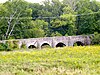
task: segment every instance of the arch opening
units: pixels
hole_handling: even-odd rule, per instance
[[[62,47],[67,46],[63,43],[59,43],[55,46],[58,47]]]
[[[73,46],[84,46],[84,43],[80,42],[82,41],[78,41],[74,43]]]
[[[41,46],[41,48],[51,48],[51,46],[47,43],[43,43]]]
[[[31,45],[27,48],[31,49],[35,49],[37,48],[33,45]]]

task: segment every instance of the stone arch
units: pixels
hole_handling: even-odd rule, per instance
[[[46,49],[46,46],[52,47],[52,42],[47,40],[48,41],[40,41],[39,43],[39,47],[42,48],[43,48],[44,45]]]
[[[58,43],[57,43],[56,47],[62,47],[66,46],[64,43],[60,42]]]
[[[49,43],[43,43],[41,46],[41,48],[50,48],[51,47]]]
[[[32,45],[29,45],[28,48],[31,49],[36,49],[36,46]]]
[[[77,41],[73,43],[73,46],[84,46],[84,43],[81,41]]]
[[[26,45],[27,48],[32,49],[36,49],[37,47],[37,42],[36,41],[34,42],[28,42]]]

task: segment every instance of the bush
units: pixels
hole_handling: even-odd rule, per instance
[[[14,44],[13,49],[18,49],[19,48],[18,43],[20,41],[14,40],[13,43]]]
[[[18,43],[18,41],[16,40],[9,40],[5,42],[7,43],[9,48],[12,49],[18,49],[19,48]]]
[[[11,50],[13,48],[13,44],[12,41],[6,41],[6,44],[8,44],[8,46]]]
[[[74,46],[78,46],[77,43],[74,43],[73,47]]]
[[[27,48],[25,43],[22,43],[21,48],[26,49]]]
[[[93,37],[92,38],[92,45],[100,45],[100,34],[96,32],[95,32]]]
[[[8,46],[8,44],[0,43],[0,51],[10,51],[11,50]]]

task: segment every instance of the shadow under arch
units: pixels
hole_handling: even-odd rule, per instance
[[[63,47],[67,46],[63,43],[61,42],[57,44],[56,47]]]
[[[36,49],[36,46],[32,45],[31,45],[27,48],[32,49]]]
[[[78,41],[74,43],[73,46],[84,46],[84,43],[80,42],[82,41]]]
[[[43,43],[41,46],[41,48],[51,48],[51,46],[47,43]]]

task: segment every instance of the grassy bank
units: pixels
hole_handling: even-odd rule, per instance
[[[29,50],[25,51],[20,51],[4,52],[0,52],[0,75],[8,75],[6,74],[11,75],[100,75],[100,46],[87,46],[85,47],[69,47],[59,48],[49,49],[35,50],[27,51]]]

